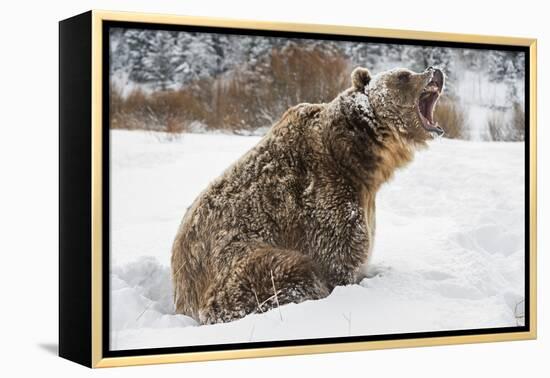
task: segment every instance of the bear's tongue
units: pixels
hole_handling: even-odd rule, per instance
[[[436,101],[438,96],[436,92],[429,92],[425,91],[420,95],[419,105],[419,109],[421,114],[428,123],[429,124],[433,124],[433,113],[435,106]]]
[[[418,103],[418,110],[422,121],[422,125],[427,131],[436,133],[436,134],[441,136],[444,132],[442,128],[433,120],[433,113],[442,89],[442,82],[440,85],[439,78],[435,74],[434,77],[427,85],[421,93]]]

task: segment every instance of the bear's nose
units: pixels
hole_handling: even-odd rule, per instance
[[[437,73],[443,75],[443,71],[439,68],[432,66],[430,66],[424,71],[428,73],[429,72],[433,74]]]

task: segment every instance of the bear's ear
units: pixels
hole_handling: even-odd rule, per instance
[[[362,91],[367,86],[371,79],[371,76],[369,71],[365,68],[361,67],[356,67],[353,71],[351,75],[351,79],[353,87],[358,90]]]

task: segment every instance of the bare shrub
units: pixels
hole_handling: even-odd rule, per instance
[[[145,93],[139,89],[133,90],[125,97],[121,96],[121,91],[116,87],[111,84],[110,93],[110,118],[111,128],[132,129],[148,129],[148,128],[145,122],[146,116],[146,110],[149,102]]]
[[[110,118],[111,128],[134,129],[140,129],[173,133],[179,133],[185,130],[186,126],[185,107],[185,97],[176,92],[156,92],[152,94],[147,94],[140,89],[136,89],[130,92],[125,98],[121,96],[120,90],[114,86],[111,86],[110,93]]]
[[[271,55],[271,60],[268,68],[270,75],[268,75],[270,82],[268,100],[280,98],[284,99],[284,110],[290,106],[305,102],[325,102],[330,100],[349,85],[349,77],[350,69],[349,62],[340,54],[330,51],[326,52],[318,48],[309,50],[297,45],[290,45],[280,50],[274,50]]]
[[[237,71],[233,73],[230,78],[220,78],[213,83],[212,92],[211,108],[206,117],[206,123],[210,128],[233,131],[256,128],[254,121],[256,117],[255,113],[259,111],[257,107],[258,88],[251,88],[245,75]]]
[[[111,86],[109,96],[110,110],[109,115],[110,123],[110,127],[114,129],[123,128],[127,128],[121,116],[124,103],[124,99],[123,99],[121,91],[117,87]]]
[[[525,141],[525,126],[526,128],[525,119],[525,110],[523,106],[518,103],[514,103],[512,111],[511,128],[513,131],[511,141]]]
[[[175,92],[156,92],[149,96],[145,110],[146,114],[146,122],[149,126],[148,129],[175,133],[182,132],[185,128],[183,119],[184,109],[181,97]]]
[[[507,127],[506,122],[503,115],[500,113],[493,112],[488,119],[488,127],[489,135],[492,141],[506,141],[507,131],[506,132]]]
[[[518,103],[514,103],[508,114],[501,112],[493,112],[488,120],[488,129],[491,140],[496,141],[525,141],[525,112],[523,107]]]
[[[457,101],[454,101],[448,97],[442,97],[439,101],[434,113],[434,118],[441,126],[445,132],[445,137],[453,139],[467,139],[468,137],[466,127],[466,115],[464,111]]]
[[[349,61],[340,53],[336,51],[324,51],[318,47],[309,49],[296,45],[290,45],[280,50],[273,50],[268,63],[260,67],[259,82],[256,78],[254,87],[259,88],[261,93],[256,102],[256,107],[261,118],[254,120],[258,126],[264,126],[266,122],[273,123],[290,107],[304,102],[315,103],[320,103],[332,100],[336,95],[349,86],[349,76],[351,69]]]
[[[185,89],[182,91],[192,91],[195,97],[200,99],[203,108],[201,121],[205,123],[209,128],[237,132],[244,130],[254,130],[260,127],[271,126],[289,107],[305,102],[313,103],[330,101],[348,85],[350,69],[347,59],[340,54],[333,52],[325,52],[319,49],[307,49],[302,46],[292,45],[281,50],[274,50],[267,56],[253,67],[238,69],[212,80]]]

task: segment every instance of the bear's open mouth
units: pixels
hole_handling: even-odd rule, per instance
[[[434,121],[433,116],[436,104],[443,90],[444,78],[443,74],[441,70],[435,69],[431,79],[421,93],[418,100],[417,107],[418,113],[420,117],[422,125],[426,131],[441,136],[444,134],[444,130],[440,127],[438,123]]]

